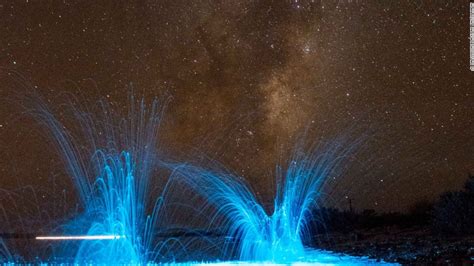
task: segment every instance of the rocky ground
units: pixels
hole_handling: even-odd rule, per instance
[[[401,229],[394,227],[383,228],[370,230],[358,230],[347,234],[339,233],[334,233],[316,236],[314,245],[320,248],[357,256],[368,256],[375,259],[379,259],[388,262],[397,262],[402,264],[431,265],[474,265],[474,236],[466,236],[450,237],[432,234],[430,230],[425,228],[417,228]]]

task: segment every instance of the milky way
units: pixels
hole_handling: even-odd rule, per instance
[[[189,151],[209,155],[249,180],[259,195],[268,201],[274,191],[273,179],[275,164],[286,159],[290,149],[308,127],[307,139],[313,140],[353,132],[354,139],[367,134],[367,144],[357,155],[343,180],[335,180],[330,193],[332,203],[346,209],[349,197],[357,208],[373,208],[383,210],[405,210],[417,201],[434,199],[444,190],[458,188],[473,169],[473,74],[469,71],[468,30],[468,6],[456,1],[429,1],[425,3],[349,1],[253,1],[145,1],[141,4],[106,2],[99,4],[88,3],[12,1],[0,4],[0,47],[1,95],[5,100],[0,107],[1,187],[9,190],[28,183],[37,186],[52,183],[62,189],[51,176],[61,175],[55,154],[46,139],[29,120],[18,114],[18,103],[8,100],[17,88],[7,73],[14,71],[37,86],[37,90],[54,103],[60,92],[70,92],[93,102],[101,96],[110,98],[115,106],[125,106],[130,87],[146,96],[170,97],[160,141],[168,153],[179,158],[193,155]],[[39,192],[45,202],[51,199],[51,194]]]

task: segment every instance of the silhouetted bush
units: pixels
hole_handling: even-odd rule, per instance
[[[367,209],[360,212],[344,211],[332,208],[322,208],[314,211],[313,222],[311,228],[312,234],[321,234],[335,232],[347,233],[352,232],[356,229],[370,229],[389,226],[397,226],[401,228],[406,228],[414,226],[429,226],[431,216],[432,204],[426,202],[422,202],[414,205],[409,212],[405,214],[396,212],[378,213],[375,210]]]
[[[449,234],[474,234],[474,176],[470,175],[464,187],[464,191],[452,192],[448,192],[442,195],[439,200],[435,205],[433,211],[433,229],[437,232]]]
[[[421,201],[416,203],[410,207],[407,216],[406,214],[407,219],[403,222],[403,227],[420,226],[429,225],[431,224],[433,209],[433,203],[426,201]]]

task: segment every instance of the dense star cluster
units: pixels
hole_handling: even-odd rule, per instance
[[[28,185],[35,186],[39,201],[52,201],[51,187],[62,193],[64,201],[72,197],[52,146],[32,122],[20,114],[19,102],[12,100],[18,87],[9,73],[22,76],[53,105],[66,92],[93,103],[100,97],[107,97],[116,108],[125,108],[130,89],[151,98],[156,95],[169,99],[159,141],[165,153],[178,159],[203,154],[219,161],[233,171],[246,178],[260,197],[269,203],[274,193],[275,164],[286,160],[291,149],[302,135],[309,141],[344,135],[367,139],[346,170],[343,180],[335,179],[328,193],[328,204],[347,209],[349,198],[356,209],[372,208],[385,211],[405,210],[419,200],[432,200],[443,191],[460,187],[469,171],[474,171],[473,90],[474,74],[469,71],[469,6],[461,1],[428,1],[415,3],[387,1],[195,1],[142,1],[138,3],[107,1],[99,3],[75,1],[50,2],[38,1],[5,1],[0,4],[0,88],[2,100],[0,107],[0,188],[12,190]],[[48,186],[48,193],[42,191],[43,186]]]

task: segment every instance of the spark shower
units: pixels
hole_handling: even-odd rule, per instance
[[[276,188],[272,214],[268,213],[244,179],[211,162],[203,165],[187,162],[171,160],[159,151],[159,126],[163,112],[168,102],[155,99],[150,103],[131,94],[127,112],[118,111],[104,98],[94,108],[79,105],[73,97],[63,106],[65,114],[73,118],[64,122],[39,95],[33,94],[25,98],[26,111],[41,124],[53,141],[67,173],[76,190],[81,212],[48,235],[37,236],[36,241],[62,241],[62,245],[52,251],[48,262],[101,263],[155,263],[183,261],[180,257],[184,254],[193,261],[193,254],[201,254],[194,259],[212,263],[213,259],[204,255],[210,248],[218,249],[219,260],[236,260],[248,262],[291,263],[295,262],[355,264],[374,263],[369,260],[312,249],[304,245],[312,221],[317,220],[312,211],[320,202],[322,189],[328,178],[341,174],[340,170],[345,158],[353,152],[359,143],[349,143],[343,138],[335,138],[332,142],[307,145],[303,140],[297,146],[287,165],[278,166],[276,172]],[[168,214],[178,220],[181,215],[173,215],[185,209],[191,211],[192,219],[179,221],[185,231],[197,231],[192,221],[199,220],[208,231],[221,230],[223,239],[218,240],[205,234],[198,234],[200,239],[181,237],[160,238],[158,233],[167,229]],[[19,256],[13,257],[6,244],[2,242],[0,257],[5,262],[22,262]]]

